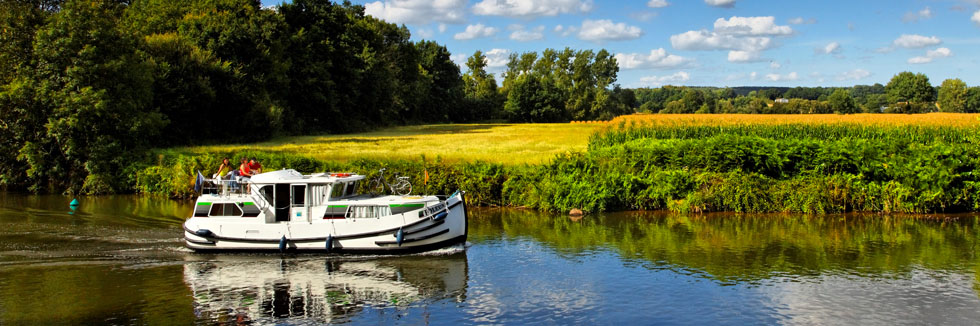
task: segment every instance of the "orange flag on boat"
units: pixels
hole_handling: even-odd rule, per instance
[[[429,179],[429,175],[426,168],[425,170],[424,168],[424,184],[428,185],[427,184],[427,183]]]

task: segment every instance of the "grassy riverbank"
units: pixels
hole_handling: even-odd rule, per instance
[[[947,212],[980,210],[980,122],[978,115],[956,114],[896,115],[860,115],[774,116],[638,115],[623,117],[606,124],[442,125],[397,128],[373,133],[316,137],[298,137],[257,144],[194,147],[162,150],[133,168],[138,191],[188,197],[194,170],[212,173],[223,156],[238,157],[245,155],[258,157],[268,169],[293,168],[303,171],[348,171],[369,174],[383,166],[410,176],[417,192],[448,193],[460,188],[468,191],[473,204],[519,206],[560,211],[576,208],[592,211],[645,209],[663,209],[685,212],[729,211],[822,213],[852,211],[883,212]],[[430,174],[429,185],[423,185],[423,170]]]

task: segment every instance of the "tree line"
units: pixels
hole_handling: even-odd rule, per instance
[[[432,41],[411,42],[408,29],[367,16],[361,6],[312,0],[295,0],[273,9],[263,8],[258,0],[136,0],[130,1],[88,0],[26,0],[0,2],[0,171],[0,185],[37,191],[66,189],[94,193],[112,192],[127,188],[126,179],[117,177],[148,148],[207,142],[241,142],[261,140],[276,135],[349,132],[390,125],[424,122],[470,121],[473,117],[463,104],[463,85],[459,70],[445,47]]]
[[[771,114],[878,113],[911,113],[944,112],[980,113],[980,87],[969,87],[961,79],[946,79],[937,87],[932,86],[927,76],[920,73],[902,72],[894,76],[887,85],[858,85],[851,87],[797,87],[793,88],[763,87],[740,87],[728,88],[665,86],[658,88],[640,88],[634,90],[637,111],[655,113],[726,113]]]

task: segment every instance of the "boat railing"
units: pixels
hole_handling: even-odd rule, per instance
[[[246,179],[243,180],[238,177],[233,177],[229,179],[218,178],[216,179],[205,179],[205,180],[201,188],[201,194],[209,194],[222,196],[241,195],[246,195],[249,193],[248,189],[251,182]]]

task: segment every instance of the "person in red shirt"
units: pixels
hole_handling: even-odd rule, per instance
[[[262,165],[259,163],[257,161],[253,156],[249,161],[248,166],[252,175],[259,174],[263,173],[262,172]]]
[[[239,178],[239,182],[246,185],[245,186],[246,191],[250,190],[247,185],[250,181],[250,177],[253,175],[249,167],[247,158],[243,157],[240,162],[241,163],[238,170]]]
[[[242,177],[246,177],[250,178],[253,175],[249,166],[248,162],[246,158],[241,158],[241,163],[239,167],[239,175]]]

